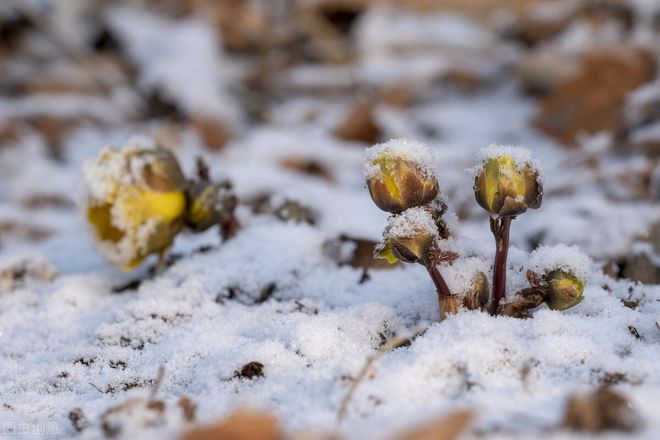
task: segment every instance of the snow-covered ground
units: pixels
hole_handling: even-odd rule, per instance
[[[289,431],[339,432],[348,439],[387,438],[399,430],[460,408],[474,409],[476,418],[467,435],[494,438],[576,438],[580,435],[560,427],[568,396],[607,384],[628,398],[642,422],[634,438],[660,439],[660,286],[613,279],[601,271],[607,260],[626,255],[660,215],[657,202],[628,198],[612,201],[608,187],[584,163],[589,151],[597,151],[603,136],[584,138],[582,149],[564,149],[529,126],[536,104],[519,92],[512,79],[504,78],[477,94],[456,93],[434,84],[417,104],[408,108],[381,107],[376,115],[388,137],[406,137],[428,143],[435,154],[434,168],[449,207],[448,217],[457,249],[491,263],[495,251],[486,213],[474,202],[472,168],[478,149],[493,143],[528,146],[544,167],[545,197],[541,209],[528,211],[513,222],[507,286],[509,294],[526,287],[525,271],[541,264],[529,254],[536,245],[574,244],[590,257],[584,301],[563,313],[541,306],[530,319],[495,317],[478,311],[463,312],[439,322],[434,285],[421,265],[367,270],[338,263],[328,249],[341,235],[378,242],[388,217],[373,205],[362,177],[364,143],[336,139],[329,129],[351,105],[345,97],[324,99],[295,94],[276,102],[269,121],[252,127],[232,120],[239,134],[220,152],[207,151],[193,129],[183,129],[171,144],[187,175],[193,175],[196,155],[205,157],[215,179],[231,179],[241,202],[237,211],[242,227],[237,236],[222,244],[216,229],[197,235],[180,233],[170,253],[179,257],[161,275],[152,275],[153,257],[132,273],[123,273],[106,263],[94,248],[91,234],[77,205],[61,203],[28,204],[25,199],[37,195],[79,203],[83,165],[107,145],[122,146],[131,135],[156,135],[157,123],[137,122],[81,126],[66,138],[59,159],[51,158],[42,137],[28,133],[0,152],[0,220],[42,231],[48,237],[34,242],[8,230],[0,246],[0,271],[28,263],[19,281],[0,280],[0,438],[98,438],[104,435],[101,415],[131,397],[147,396],[162,366],[165,373],[157,395],[172,408],[184,394],[197,403],[199,423],[217,421],[241,404],[274,412]],[[373,43],[372,26],[386,26],[388,17],[372,15],[363,24],[361,42],[370,49],[355,73],[377,83],[379,67],[393,76],[401,74],[382,63],[392,61],[372,46],[391,44],[385,38]],[[190,425],[171,410],[163,420],[146,427],[140,418],[117,418],[125,438],[176,438]],[[342,423],[336,423],[341,403],[362,366],[387,340],[428,326],[408,345],[384,354],[357,389]],[[282,221],[269,211],[255,213],[250,202],[266,194],[273,205],[292,199],[313,210],[315,224]],[[445,18],[452,26],[435,39],[456,46],[458,58],[490,40],[462,22]],[[188,22],[173,28],[153,23],[152,32],[182,32],[181,44],[214,54],[218,48],[185,40],[211,38]],[[160,80],[176,95],[179,76],[158,58],[140,81],[147,87]],[[328,175],[309,175],[281,164],[291,157],[321,165]],[[496,70],[511,48],[499,47],[500,52],[487,54],[475,71]],[[222,90],[206,96],[197,89],[185,99],[206,101],[213,112],[227,98]],[[77,407],[91,424],[78,434],[68,416]],[[81,105],[105,115],[116,97]],[[414,44],[414,23],[400,22],[404,36],[397,43]],[[253,361],[263,365],[262,374],[249,378],[240,371]],[[3,112],[18,112],[28,103],[3,99]],[[623,159],[602,156],[603,169],[617,169]],[[446,67],[418,64],[419,59],[408,61],[431,75]],[[117,10],[109,22],[136,30]],[[133,46],[136,58],[151,50],[149,41]],[[456,35],[472,35],[475,48],[455,40]],[[193,86],[204,87],[219,80],[212,76]],[[611,432],[609,438],[627,435]]]

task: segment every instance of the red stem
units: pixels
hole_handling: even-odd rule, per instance
[[[427,262],[424,264],[428,271],[430,276],[433,281],[436,288],[438,299],[439,310],[440,320],[444,319],[443,318],[442,303],[443,297],[449,297],[453,296],[449,288],[444,279],[438,270],[436,264],[429,262]]]
[[[496,251],[493,276],[493,298],[490,311],[491,315],[496,315],[501,299],[505,297],[506,281],[506,265],[508,253],[510,224],[513,218],[508,216],[495,220],[496,223],[493,229],[496,241]]]

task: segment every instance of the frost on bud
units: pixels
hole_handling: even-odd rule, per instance
[[[488,302],[489,296],[489,284],[485,272],[476,272],[467,286],[464,291],[452,295],[448,297],[443,297],[441,301],[441,312],[442,318],[448,314],[454,314],[459,312],[461,304],[466,310],[484,310]]]
[[[534,164],[528,150],[518,147],[505,147],[493,145],[482,150],[479,154],[474,186],[475,197],[480,206],[492,215],[500,217],[515,216],[524,213],[528,208],[536,209],[541,206],[543,191],[538,167]]]
[[[433,216],[425,208],[411,208],[389,218],[387,226],[383,234],[383,240],[375,250],[375,257],[387,259],[391,264],[399,260],[408,263],[413,263],[425,260],[437,236],[437,228]]]
[[[582,301],[588,273],[591,262],[588,256],[582,253],[577,246],[559,245],[555,246],[543,246],[531,253],[529,269],[527,275],[531,288],[540,293],[543,301],[553,310],[565,310],[576,305]]]
[[[458,298],[456,307],[460,305],[469,310],[483,310],[487,304],[489,299],[489,283],[486,274],[489,268],[489,263],[477,257],[463,257],[455,259],[450,265],[441,265],[439,268],[442,275],[454,297]],[[453,302],[449,301],[447,313],[456,313],[451,310]],[[444,248],[449,248],[449,243],[440,244]]]
[[[185,180],[175,156],[167,150],[158,146],[136,146],[130,145],[121,149],[107,148],[102,151],[98,158],[86,165],[84,182],[87,189],[85,201],[85,215],[94,231],[100,250],[109,261],[125,270],[131,270],[141,263],[146,256],[153,253],[162,254],[171,244],[182,226],[186,203],[185,194]]]
[[[545,278],[548,285],[546,294],[545,301],[549,308],[553,310],[565,310],[576,305],[582,301],[585,284],[583,280],[570,273],[560,269],[558,269],[549,273]]]
[[[405,140],[393,140],[386,143],[373,146],[367,150],[364,174],[370,194],[375,204],[382,210],[393,213],[398,213],[407,209],[427,204],[435,199],[439,192],[438,182],[432,167],[432,156],[430,150],[422,144]]]

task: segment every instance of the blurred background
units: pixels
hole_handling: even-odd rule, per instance
[[[363,147],[394,137],[408,137],[429,143],[437,151],[441,182],[460,233],[488,238],[486,216],[475,203],[469,172],[476,150],[491,143],[520,144],[530,147],[546,166],[545,206],[520,218],[513,243],[526,250],[543,243],[579,244],[611,274],[650,283],[660,283],[660,84],[656,67],[660,50],[660,2],[653,0],[362,0],[2,0],[0,8],[0,252],[9,253],[26,248],[39,248],[65,272],[104,268],[88,249],[76,205],[82,164],[106,145],[120,146],[133,134],[149,135],[176,152],[189,173],[198,154],[207,158],[215,177],[231,179],[241,199],[242,221],[275,212],[282,201],[295,200],[303,210],[302,219],[368,248],[379,238],[385,216],[370,203],[360,172]]]

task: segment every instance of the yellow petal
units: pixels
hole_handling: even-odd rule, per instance
[[[387,244],[387,245],[377,251],[375,257],[377,258],[384,259],[390,263],[391,264],[395,264],[398,260],[398,259],[393,253],[391,244]]]
[[[166,222],[175,220],[183,215],[185,208],[185,195],[180,191],[158,192],[140,187],[132,186],[125,189],[117,201],[118,211],[121,218],[116,219],[115,225],[118,227],[125,225],[125,227],[136,227],[141,225],[151,218],[158,218]]]
[[[122,231],[113,226],[111,214],[111,206],[107,204],[97,206],[92,206],[87,209],[87,219],[94,228],[100,240],[105,241],[110,241],[115,243],[121,240],[124,235]]]

